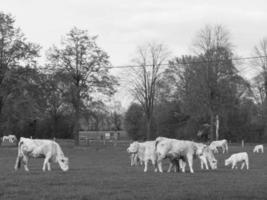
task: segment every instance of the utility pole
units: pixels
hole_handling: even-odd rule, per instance
[[[219,140],[219,117],[220,116],[216,115],[216,140]]]

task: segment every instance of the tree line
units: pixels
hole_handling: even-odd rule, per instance
[[[47,61],[43,64],[38,63],[38,59],[41,47],[28,41],[20,29],[14,26],[15,19],[12,15],[1,12],[0,17],[0,128],[1,135],[15,134],[19,137],[20,136],[43,138],[74,138],[77,145],[78,143],[78,132],[80,128],[80,119],[83,118],[85,122],[91,125],[91,129],[95,130],[102,129],[121,129],[121,116],[115,112],[110,112],[108,108],[104,103],[103,99],[111,96],[115,93],[118,82],[116,78],[110,74],[110,66],[109,57],[107,53],[97,45],[96,41],[97,37],[89,35],[87,31],[76,28],[71,29],[62,40],[60,46],[52,46],[47,52]]]
[[[266,116],[266,100],[267,78],[266,74],[267,60],[267,39],[262,40],[259,46],[256,46],[254,52],[254,58],[246,64],[250,67],[258,68],[260,73],[250,81],[241,76],[238,67],[242,59],[237,59],[234,50],[229,31],[221,25],[207,25],[198,32],[191,47],[193,54],[174,57],[168,59],[168,49],[164,45],[156,43],[149,43],[138,48],[136,56],[135,63],[141,67],[133,70],[132,75],[134,78],[131,85],[131,90],[137,101],[130,106],[125,115],[125,128],[133,139],[152,139],[158,136],[163,136],[175,138],[207,141],[217,139],[221,139],[225,138],[234,142],[242,140],[249,141],[261,141],[267,139]],[[239,60],[239,63],[234,61]]]
[[[0,12],[0,135],[15,134],[19,136],[42,138],[73,138],[78,145],[78,131],[83,128],[82,122],[87,125],[86,129],[93,130],[118,130],[125,129],[128,133],[130,138],[148,140],[160,135],[177,138],[211,140],[216,137],[215,130],[216,119],[219,119],[220,125],[219,131],[220,137],[236,141],[243,139],[251,141],[266,139],[267,128],[266,124],[267,108],[266,102],[267,76],[267,40],[262,40],[259,45],[255,47],[255,56],[260,56],[248,65],[258,67],[261,71],[252,84],[241,76],[237,68],[238,63],[234,62],[235,55],[229,31],[221,25],[207,26],[200,30],[196,37],[192,46],[192,54],[172,57],[166,45],[155,42],[148,43],[138,47],[133,62],[136,67],[131,67],[127,72],[129,90],[135,99],[124,115],[118,113],[116,109],[111,110],[105,102],[116,93],[119,83],[118,79],[110,73],[111,65],[108,54],[97,45],[97,36],[90,36],[88,32],[74,27],[65,35],[59,46],[51,46],[47,52],[45,64],[39,62],[41,46],[28,41],[21,29],[14,26],[15,18],[10,14]]]

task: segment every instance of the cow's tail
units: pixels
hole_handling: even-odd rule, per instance
[[[18,170],[20,168],[22,160],[23,160],[23,154],[21,148],[22,143],[23,145],[23,141],[19,141],[18,146],[18,154],[16,159],[15,168],[14,166],[15,170]]]

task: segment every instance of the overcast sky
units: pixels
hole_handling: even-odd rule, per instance
[[[110,59],[113,65],[122,65],[129,64],[134,55],[136,46],[147,41],[159,41],[165,43],[169,48],[174,56],[190,53],[190,47],[197,32],[207,24],[221,24],[228,28],[231,34],[237,55],[246,57],[252,55],[253,47],[265,36],[267,36],[267,0],[222,0],[218,1],[212,0],[126,0],[17,0],[0,0],[0,10],[6,12],[11,13],[16,19],[16,26],[20,27],[30,41],[38,43],[43,47],[44,51],[53,44],[58,44],[60,40],[61,36],[65,35],[72,27],[77,26],[78,28],[87,29],[91,35],[98,35],[98,44],[110,55]]]

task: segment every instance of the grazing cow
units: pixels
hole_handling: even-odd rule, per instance
[[[261,143],[261,145],[256,145],[253,150],[253,153],[260,153],[260,150],[263,154],[264,152],[264,147]]]
[[[195,143],[198,148],[203,148],[203,153],[196,156],[198,157],[200,161],[201,169],[204,169],[204,167],[208,170],[210,164],[211,169],[217,169],[217,161],[212,151],[207,145],[200,143]],[[181,169],[183,173],[185,170],[186,165],[185,158],[183,157],[179,157],[179,158],[172,160],[169,166],[168,172],[170,172],[172,167],[175,166],[176,166],[175,171],[175,173],[180,166]]]
[[[194,173],[193,166],[193,158],[195,155],[198,156],[203,154],[204,145],[202,146],[196,144],[195,142],[183,140],[171,139],[162,137],[158,137],[156,140],[156,147],[157,161],[158,167],[160,172],[163,172],[162,167],[162,163],[163,159],[168,158],[177,158],[181,160],[178,164],[182,164],[183,165],[179,167],[181,167],[183,172],[185,172],[185,161],[188,163],[189,167],[191,173]]]
[[[4,142],[5,141],[9,141],[10,143],[14,143],[18,140],[17,139],[15,135],[9,135],[7,136],[3,136],[2,141]]]
[[[209,146],[212,151],[213,149],[214,153],[218,153],[218,148],[222,148],[223,154],[226,152],[227,154],[228,152],[228,143],[226,139],[221,140],[213,141],[212,141]]]
[[[45,171],[47,166],[47,170],[51,172],[51,167],[50,162],[58,163],[60,167],[63,171],[67,171],[69,168],[69,162],[67,157],[65,157],[63,152],[59,144],[54,141],[50,140],[40,139],[32,139],[21,137],[18,146],[18,153],[15,165],[15,170],[19,169],[22,161],[23,162],[25,171],[29,171],[28,164],[29,157],[30,158],[44,158],[44,161],[42,170]]]
[[[127,152],[131,154],[135,154],[137,155],[137,159],[139,159],[141,163],[143,162],[145,166],[144,168],[144,172],[147,172],[148,162],[151,161],[154,166],[155,173],[157,170],[156,162],[155,145],[155,141],[138,142],[136,141],[132,143],[131,143],[129,147],[127,148]]]
[[[203,170],[205,165],[206,170],[209,170],[209,164],[212,170],[217,169],[217,161],[215,157],[214,156],[213,151],[209,148],[210,147],[201,143],[196,143],[197,146],[198,144],[200,149],[202,144],[203,145],[204,145],[203,149],[203,153],[199,155],[198,154],[198,158],[200,159],[201,170],[202,168]]]
[[[248,154],[246,152],[242,152],[240,153],[232,154],[229,158],[225,160],[225,166],[227,166],[231,164],[232,164],[232,169],[237,169],[237,164],[238,162],[242,162],[241,169],[243,169],[246,164],[247,170],[249,169],[249,163]]]

